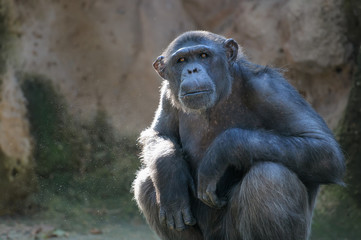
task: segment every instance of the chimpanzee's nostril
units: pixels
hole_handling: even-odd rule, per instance
[[[187,70],[190,75],[192,72],[191,70]]]
[[[193,69],[193,73],[195,73],[199,71],[197,70],[199,69],[195,68]]]

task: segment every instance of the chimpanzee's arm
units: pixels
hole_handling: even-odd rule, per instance
[[[167,86],[163,85],[160,103],[153,122],[150,128],[142,132],[140,139],[143,149],[142,154],[143,160],[143,164],[150,169],[152,180],[156,190],[157,201],[160,206],[160,210],[159,215],[161,223],[162,222],[172,229],[182,230],[185,228],[185,224],[192,225],[196,223],[189,206],[189,190],[195,192],[193,180],[190,174],[188,166],[182,155],[182,150],[178,143],[179,142],[178,131],[178,116],[175,108],[171,105],[170,100],[167,96]]]
[[[248,168],[253,164],[259,161],[271,161],[281,163],[296,173],[304,183],[341,183],[345,168],[343,155],[331,132],[323,120],[295,90],[276,72],[270,70],[251,78],[247,79],[244,86],[248,95],[247,104],[264,122],[266,129],[247,129],[233,128],[227,130],[217,137],[207,150],[199,170],[198,183],[198,197],[209,205],[220,206],[218,200],[214,193],[217,181],[222,175],[227,167],[231,165],[241,168]]]

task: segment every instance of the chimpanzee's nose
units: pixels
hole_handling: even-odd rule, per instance
[[[197,68],[192,69],[194,70],[190,69],[187,69],[188,74],[197,73],[199,72],[199,69]]]

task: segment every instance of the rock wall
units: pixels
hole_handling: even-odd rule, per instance
[[[84,119],[93,117],[98,108],[104,108],[109,114],[114,125],[125,135],[137,134],[141,128],[145,127],[151,119],[158,100],[158,87],[160,82],[151,66],[153,59],[172,38],[188,28],[182,26],[184,20],[178,19],[173,19],[175,9],[182,9],[180,3],[165,1],[53,1],[44,0],[40,1],[19,1],[20,20],[22,24],[22,46],[20,67],[25,71],[34,71],[50,77],[68,101],[72,113]],[[186,16],[184,12],[177,10],[177,15]],[[163,22],[161,26],[158,21]]]
[[[138,0],[117,1],[113,0],[103,1],[91,0],[85,1],[46,0],[16,1],[20,15],[22,48],[20,55],[20,68],[25,71],[34,71],[45,75],[52,79],[67,100],[73,114],[82,118],[91,118],[98,108],[105,108],[110,115],[112,123],[125,135],[136,134],[150,122],[158,100],[158,89],[161,80],[152,69],[151,63],[172,39],[184,31],[195,29],[205,29],[234,38],[241,44],[252,61],[287,69],[286,75],[290,80],[325,118],[331,127],[335,126],[345,105],[350,85],[348,60],[353,49],[345,36],[345,19],[341,0],[321,0],[302,2],[295,0],[220,1],[192,0],[173,1],[161,0],[150,1]]]
[[[29,126],[26,115],[27,111],[25,107],[25,99],[19,87],[13,72],[10,70],[2,78],[3,82],[1,94],[0,109],[0,188],[2,193],[0,199],[0,215],[23,209],[27,207],[24,203],[26,202],[27,196],[35,190],[36,180],[33,168],[34,164],[32,157],[32,139],[29,132]]]
[[[29,124],[27,117],[26,101],[17,81],[13,67],[15,59],[17,38],[16,35],[16,28],[14,6],[11,1],[0,0],[0,46],[1,50],[0,55],[0,190],[2,194],[0,196],[0,215],[10,213],[26,208],[27,198],[36,188],[36,180],[33,167],[34,163],[32,156],[32,138],[29,131]]]
[[[109,117],[108,121],[124,136],[135,136],[150,123],[155,109],[158,103],[160,79],[152,68],[152,62],[171,40],[184,31],[199,29],[207,30],[233,38],[242,45],[246,53],[252,61],[285,69],[286,76],[326,120],[331,128],[335,127],[345,107],[350,86],[350,74],[352,67],[353,46],[346,36],[347,23],[342,0],[316,0],[312,1],[284,0],[245,0],[241,1],[227,0],[222,1],[212,0],[152,0],[80,0],[76,1],[60,0],[1,0],[2,3],[12,3],[15,13],[14,28],[9,32],[16,37],[16,61],[5,61],[0,67],[5,69],[1,87],[0,112],[0,147],[2,152],[6,154],[6,166],[0,164],[0,172],[7,171],[7,183],[11,180],[11,169],[18,163],[28,163],[24,169],[31,171],[33,164],[31,157],[32,148],[26,111],[26,101],[23,97],[19,84],[13,73],[18,72],[40,75],[51,80],[57,91],[63,97],[72,116],[80,121],[87,121],[94,118],[99,111],[105,111]],[[0,184],[0,189],[4,189],[8,184]],[[0,38],[3,38],[2,30],[0,25]],[[23,196],[27,194],[29,190],[23,190]],[[16,168],[19,173],[22,168]]]

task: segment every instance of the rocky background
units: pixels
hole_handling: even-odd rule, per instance
[[[103,193],[128,194],[131,181],[138,162],[136,155],[135,140],[140,131],[150,123],[158,101],[161,80],[152,68],[152,62],[171,40],[184,31],[200,29],[210,31],[233,38],[239,43],[252,61],[284,69],[288,79],[325,119],[330,127],[336,130],[345,111],[357,66],[356,57],[359,51],[361,30],[360,24],[361,4],[356,0],[258,0],[254,1],[246,0],[156,0],[150,1],[140,0],[0,0],[0,192],[0,214],[23,213],[35,209],[53,187],[55,193],[62,193],[63,189],[79,191],[75,186],[81,185],[85,195],[99,194],[103,184],[114,186]],[[92,175],[105,176],[98,187],[87,187]]]

